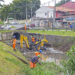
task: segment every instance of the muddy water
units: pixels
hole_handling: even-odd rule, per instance
[[[61,66],[61,61],[65,59],[66,59],[66,57],[65,53],[59,50],[55,50],[54,48],[47,48],[47,51],[44,51],[42,52],[44,60],[43,58],[42,61],[43,62],[52,62],[56,63],[56,64]],[[32,51],[28,52],[25,52],[23,53],[25,57],[29,60],[35,55],[34,53],[35,51],[30,52]]]
[[[42,51],[44,52],[42,53],[45,59],[46,60],[42,60],[42,61],[47,62],[54,62],[58,65],[60,65],[60,62],[65,59],[66,59],[66,56],[64,52],[60,50],[57,50],[53,48],[47,48],[47,50],[46,51]],[[25,48],[23,48],[23,52],[22,52],[27,59],[30,60],[35,54],[34,53],[35,51],[28,50]],[[18,50],[22,51],[21,50],[21,49],[18,43],[17,46]],[[5,41],[6,44],[10,45],[10,42],[9,41]]]
[[[46,52],[43,54],[47,56],[45,57],[49,56],[48,57],[45,61],[46,62],[52,62],[56,63],[56,64],[61,66],[61,61],[66,59],[67,58],[65,53],[64,52],[59,50],[55,50],[54,48],[47,48],[47,52]]]
[[[50,53],[56,53],[63,54],[63,52],[58,50],[56,50],[53,48],[47,48],[48,51],[50,51]]]

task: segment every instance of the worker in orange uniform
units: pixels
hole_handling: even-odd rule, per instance
[[[13,48],[16,52],[16,47],[15,49],[16,45],[16,38],[17,37],[13,36],[13,41],[12,39],[13,43]]]
[[[40,51],[35,52],[35,56],[36,56],[40,55],[41,57],[42,51],[43,50],[38,50]]]
[[[36,67],[36,63],[39,63],[40,65],[39,61],[40,55],[33,57],[30,62],[30,68],[35,68]]]
[[[35,45],[35,37],[32,36],[30,44],[30,49],[33,49],[34,50],[33,46]]]
[[[32,37],[32,43],[35,43],[35,37]]]

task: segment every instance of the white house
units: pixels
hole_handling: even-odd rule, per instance
[[[53,15],[54,7],[50,6],[44,6],[40,8],[34,13],[36,13],[36,17],[43,18],[53,18]]]
[[[53,22],[53,21],[52,17],[53,19],[54,7],[50,6],[42,6],[44,7],[40,7],[35,13],[36,14],[35,17],[32,18],[32,20],[31,24],[35,24],[36,27],[49,27],[47,28],[51,27],[51,26]]]

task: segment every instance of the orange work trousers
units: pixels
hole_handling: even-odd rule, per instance
[[[13,49],[15,49],[16,44],[13,44]]]
[[[36,66],[36,64],[31,62],[30,60],[30,68],[35,68]]]

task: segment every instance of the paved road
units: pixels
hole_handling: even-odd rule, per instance
[[[25,26],[25,24],[20,24],[12,25],[10,24],[6,26],[2,29],[7,30],[15,30],[21,28]],[[14,26],[13,27],[13,28],[10,27]]]
[[[11,30],[15,30],[21,28],[25,26],[25,24],[20,24],[16,25],[12,25],[12,26],[16,27],[11,29]]]

